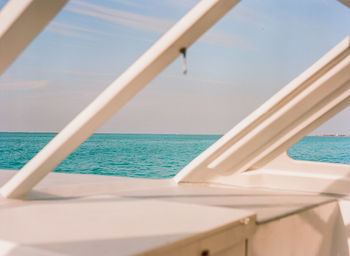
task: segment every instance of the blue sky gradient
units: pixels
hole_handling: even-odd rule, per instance
[[[313,63],[350,33],[350,9],[333,0],[284,1],[274,0],[247,0],[241,2],[205,35],[188,50],[188,75],[182,75],[182,60],[178,59],[172,64],[99,130],[98,132],[223,134]],[[188,0],[138,1],[120,0],[71,0],[55,18],[0,78],[0,131],[59,131],[94,98],[129,66],[198,1]],[[350,133],[350,112],[349,107],[314,133]],[[0,8],[8,1],[0,0]]]

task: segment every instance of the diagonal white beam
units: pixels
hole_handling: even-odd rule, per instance
[[[11,0],[0,10],[0,76],[10,65],[26,47],[40,32],[61,9],[68,0]]]
[[[256,169],[260,168],[274,159],[303,137],[343,109],[349,104],[350,94],[350,35],[313,65],[281,90],[250,115],[243,120],[224,136],[186,166],[174,177],[178,183],[185,182],[233,184],[235,178],[239,174],[250,169]]]
[[[2,187],[1,192],[2,196],[9,198],[16,198],[24,196],[45,176],[52,170],[99,127],[103,124],[117,111],[176,58],[180,53],[180,49],[187,48],[222,17],[226,12],[239,2],[239,0],[202,0],[187,14],[177,23],[102,93],[70,123],[47,145],[32,159],[6,184]]]
[[[337,0],[342,3],[346,6],[350,8],[350,0]]]

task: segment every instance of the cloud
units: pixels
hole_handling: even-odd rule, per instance
[[[148,16],[101,6],[77,0],[67,7],[67,10],[76,13],[96,18],[131,28],[143,31],[161,34],[165,33],[176,21]],[[228,47],[237,47],[250,48],[249,43],[244,39],[238,36],[215,30],[210,30],[198,41],[214,45]]]
[[[49,82],[48,80],[12,80],[14,81],[0,82],[0,90],[33,90],[45,87],[46,86],[50,83]]]
[[[204,83],[213,84],[230,85],[232,85],[232,81],[217,80],[213,79],[209,79],[197,77],[186,75],[160,75],[165,78],[176,79],[184,80],[189,81]]]
[[[92,32],[87,29],[77,26],[65,24],[58,22],[52,21],[47,28],[47,31],[61,35],[83,39],[87,39],[90,38],[83,33],[87,32]]]
[[[149,6],[150,5],[145,5],[140,3],[136,3],[129,0],[108,0],[111,2],[119,4],[126,6],[133,7],[141,9],[145,9],[144,8]]]
[[[142,15],[130,12],[105,7],[98,5],[88,3],[81,1],[74,1],[71,5],[66,8],[69,11],[80,14],[85,15],[96,18],[115,23],[121,25],[144,31],[158,33],[164,33],[168,29],[169,29],[174,22],[166,19],[157,18],[149,16]]]
[[[47,26],[46,31],[60,35],[64,35],[63,36],[92,41],[96,41],[97,37],[92,36],[96,34],[109,37],[118,37],[119,35],[98,30],[96,30],[79,26],[75,25],[67,24],[55,21],[53,21]],[[143,38],[137,38],[132,36],[126,35],[128,36],[123,36],[126,37],[131,38],[134,40],[138,40],[146,42],[152,42],[154,41]],[[62,44],[62,42],[59,43]]]
[[[67,24],[55,21],[52,21],[47,28],[47,31],[58,34],[70,37],[73,37],[81,39],[93,39],[88,35],[95,33],[110,36],[114,34],[107,33],[100,31],[75,25]]]
[[[48,72],[60,73],[65,74],[78,75],[82,75],[87,76],[85,75],[94,76],[111,76],[116,75],[115,73],[101,72],[90,71],[72,70],[62,70],[56,69],[54,70],[48,70]]]

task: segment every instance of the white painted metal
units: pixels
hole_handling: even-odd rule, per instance
[[[337,0],[342,3],[346,6],[350,8],[350,0]]]
[[[230,131],[216,143],[209,148],[182,170],[174,179],[178,182],[192,182],[230,184],[238,184],[234,181],[239,179],[236,175],[248,170],[261,168],[283,153],[291,146],[321,124],[349,105],[350,101],[350,37],[347,37],[328,53],[259,108]],[[330,168],[334,171],[333,164]]]
[[[49,22],[61,9],[68,0],[56,0],[52,1],[42,0],[11,0],[0,10],[0,76],[25,48]]]
[[[255,187],[286,190],[295,191],[306,192],[325,193],[341,195],[350,195],[350,166],[345,164],[338,164],[304,161],[299,161],[292,159],[285,153],[284,153],[264,166],[255,170],[251,170],[227,179],[230,185],[236,185],[248,187]],[[224,179],[219,179],[214,182],[225,183]]]
[[[259,225],[252,241],[252,255],[257,256],[288,256],[292,255],[299,256],[349,256],[349,249],[347,241],[349,237],[345,220],[346,219],[341,215],[347,211],[340,208],[337,202],[330,202],[302,212],[273,221]]]
[[[95,201],[94,196],[86,200],[74,200],[73,204],[69,199],[59,202],[41,202],[25,205],[25,201],[18,204],[25,207],[15,207],[11,205],[0,210],[0,254],[9,247],[7,243],[2,247],[1,238],[14,243],[9,249],[27,249],[20,246],[25,245],[34,249],[43,249],[63,255],[116,255],[120,256],[133,255],[167,255],[175,256],[201,255],[202,250],[210,250],[210,255],[243,242],[252,236],[256,228],[255,214],[246,210],[173,202],[169,202],[162,200],[140,200],[130,199],[118,200],[112,199]],[[13,251],[9,251],[15,255],[29,255]]]
[[[198,4],[176,24],[143,55],[102,93],[68,125],[46,146],[31,160],[27,163],[15,177],[2,187],[1,193],[4,197],[13,198],[19,197],[24,195],[30,190],[45,176],[52,170],[78,146],[113,115],[118,110],[150,81],[174,60],[180,53],[180,49],[187,48],[218,20],[239,1],[237,0],[203,0]]]

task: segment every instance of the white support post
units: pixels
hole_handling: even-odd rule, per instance
[[[61,9],[68,0],[11,0],[0,10],[0,76],[10,65],[26,47],[40,32]]]
[[[2,196],[8,198],[16,198],[25,196],[37,183],[51,171],[76,148],[113,115],[117,111],[124,105],[139,91],[175,59],[180,53],[180,49],[187,48],[222,17],[225,13],[231,9],[240,0],[202,0],[147,51],[131,66],[72,121],[47,145],[32,159],[7,183],[2,187],[1,192]]]

